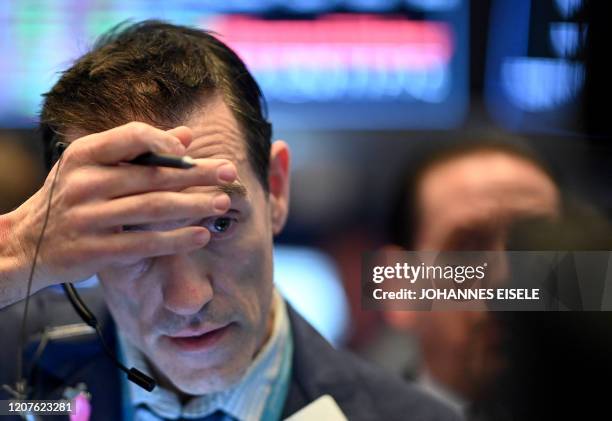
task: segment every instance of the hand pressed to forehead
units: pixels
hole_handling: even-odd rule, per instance
[[[70,144],[63,155],[59,172],[57,163],[52,169],[42,189],[15,212],[15,233],[23,239],[23,252],[35,248],[35,233],[27,233],[42,225],[40,209],[46,208],[51,186],[55,182],[54,194],[50,205],[52,210],[45,235],[54,238],[54,247],[43,248],[34,283],[35,290],[50,285],[59,280],[67,282],[87,278],[107,267],[119,264],[128,264],[147,258],[184,252],[202,247],[210,240],[210,232],[202,226],[179,226],[163,231],[122,232],[121,227],[138,224],[168,222],[184,219],[218,215],[229,208],[229,199],[225,193],[200,194],[194,201],[194,195],[181,192],[192,186],[219,186],[233,182],[237,176],[236,166],[227,159],[209,159],[197,160],[197,165],[189,170],[131,165],[126,162],[144,153],[153,151],[167,154],[184,155],[193,138],[192,130],[184,126],[165,131],[140,122],[133,122],[103,132],[84,135],[77,130],[68,130],[66,141]],[[30,255],[20,258],[24,261],[32,260]]]

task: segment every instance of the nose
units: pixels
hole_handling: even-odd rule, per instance
[[[191,255],[183,254],[163,257],[163,264],[166,269],[165,277],[163,281],[162,292],[164,306],[169,310],[176,314],[187,316],[198,313],[213,298],[214,294],[212,286],[208,276],[197,263]]]

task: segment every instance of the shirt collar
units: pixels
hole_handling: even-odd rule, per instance
[[[197,418],[206,416],[219,409],[239,420],[260,419],[277,377],[280,373],[284,353],[290,345],[290,325],[285,302],[278,292],[274,289],[272,306],[273,312],[273,325],[270,337],[258,353],[242,378],[230,388],[223,391],[195,397],[188,401],[185,405],[181,405],[178,396],[173,392],[158,386],[151,392],[147,392],[131,382],[127,385],[132,406],[146,405],[158,415],[166,419],[191,418]],[[135,367],[151,376],[151,371],[143,354],[126,339],[122,334],[118,331],[119,345],[123,359],[128,367]]]

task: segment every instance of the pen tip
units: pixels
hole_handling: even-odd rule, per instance
[[[188,165],[192,167],[196,165],[196,160],[189,156],[184,156],[182,159],[183,162]]]

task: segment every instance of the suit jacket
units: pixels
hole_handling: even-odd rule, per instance
[[[294,350],[291,381],[283,412],[284,419],[323,395],[328,394],[333,397],[349,420],[379,420],[448,421],[460,419],[455,413],[414,386],[364,362],[349,353],[336,350],[288,305],[288,309],[294,344]],[[120,372],[105,354],[94,334],[80,336],[50,341],[32,371],[30,383],[33,391],[33,399],[60,399],[67,387],[73,387],[83,382],[91,395],[92,412],[91,421],[122,420]],[[51,290],[40,293],[33,297],[29,322],[32,339],[26,348],[26,360],[30,365],[40,338],[34,333],[46,327],[80,322],[63,296],[56,291]],[[23,304],[19,303],[0,312],[0,331],[7,346],[0,349],[0,382],[13,385],[15,381],[15,358]],[[81,294],[102,323],[105,338],[112,348],[116,347],[114,325],[99,294],[85,291]],[[0,390],[0,399],[9,399],[7,393]],[[44,418],[67,419],[61,416]]]

